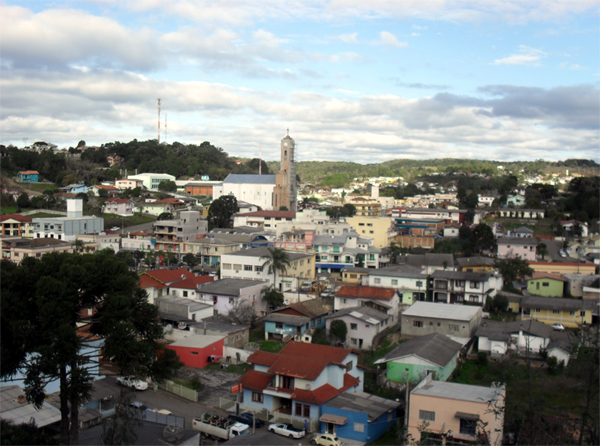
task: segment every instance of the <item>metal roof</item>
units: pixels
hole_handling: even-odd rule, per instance
[[[382,312],[366,306],[356,306],[352,307],[349,307],[327,316],[325,316],[325,319],[336,319],[345,315],[349,315],[357,319],[359,319],[374,324],[380,323],[379,322],[390,318],[391,316],[386,314]]]
[[[417,301],[412,306],[402,313],[403,316],[423,317],[441,319],[456,320],[469,321],[482,312],[482,307],[456,304],[449,304]]]
[[[489,273],[474,272],[460,271],[452,271],[436,270],[430,276],[434,279],[450,279],[468,281],[477,281],[482,282],[487,281],[490,277]]]
[[[232,296],[239,296],[243,289],[259,285],[265,285],[269,282],[263,281],[227,278],[210,282],[202,283],[198,288],[198,292],[202,293]]]
[[[433,333],[428,335],[416,337],[404,342],[384,356],[375,362],[375,364],[383,363],[409,356],[417,356],[433,363],[441,367],[443,367],[450,362],[455,355],[460,351],[463,345],[445,336],[438,333]]]
[[[228,183],[251,184],[276,184],[276,175],[270,175],[240,174],[229,174],[222,183]]]
[[[343,393],[324,404],[325,407],[331,407],[339,409],[362,413],[367,413],[369,422],[374,421],[382,415],[395,409],[401,405],[401,403],[363,392],[359,391],[353,393],[347,392]]]
[[[13,421],[15,424],[28,423],[31,419],[35,420],[35,424],[39,428],[58,422],[61,418],[61,414],[58,409],[45,402],[43,404],[41,409],[37,410],[34,405],[26,402],[22,403],[18,403],[18,397],[25,394],[24,390],[16,385],[11,386],[0,387],[0,419]]]
[[[496,242],[499,246],[500,244],[507,245],[533,245],[537,246],[539,241],[535,238],[529,237],[505,237],[503,238],[498,238]]]
[[[276,313],[270,313],[265,319],[266,321],[275,322],[279,322],[287,325],[296,326],[301,326],[309,323],[311,319],[308,317],[302,316],[298,316]]]
[[[500,391],[500,388],[487,387],[437,381],[431,381],[422,386],[417,386],[410,394],[459,400],[485,404],[496,399]]]
[[[215,335],[203,335],[195,334],[172,343],[167,345],[171,346],[182,347],[198,348],[202,348],[207,347],[225,338],[225,336]]]
[[[222,254],[222,256],[232,256],[255,257],[263,257],[270,256],[270,252],[269,252],[267,247],[259,247],[255,248],[252,248],[239,251]],[[288,256],[290,261],[294,261],[296,260],[314,256],[314,254],[310,253],[305,253],[290,251],[285,251]]]

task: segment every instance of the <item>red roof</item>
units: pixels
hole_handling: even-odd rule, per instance
[[[336,297],[355,298],[381,299],[392,300],[397,290],[393,289],[375,287],[361,286],[342,286],[335,295]]]
[[[114,190],[116,191],[119,190],[119,189],[113,186],[105,185],[95,185],[97,186],[93,186],[97,189]]]
[[[254,370],[248,370],[242,377],[240,381],[243,388],[249,389],[257,391],[261,391],[265,389],[272,381],[275,375],[274,374],[262,372]]]
[[[214,278],[209,276],[195,276],[193,277],[189,277],[182,280],[171,283],[171,287],[178,288],[197,289],[199,284],[209,282],[214,280]]]
[[[32,222],[32,218],[18,214],[5,214],[0,217],[0,221],[3,221],[11,219],[18,221],[22,223],[30,223]]]
[[[131,201],[128,199],[122,198],[118,198],[114,197],[116,198],[110,198],[105,202],[110,203],[126,203]],[[115,189],[117,188],[112,188]]]
[[[194,277],[194,274],[185,269],[182,268],[173,270],[167,269],[162,269],[150,271],[143,273],[157,280],[162,283],[169,284],[176,281],[182,280],[182,276],[186,276],[183,278],[189,278]]]
[[[533,276],[530,277],[530,281],[532,279],[541,279],[545,278],[557,280],[564,282],[568,281],[561,276],[556,274],[547,273],[543,272],[534,272]]]
[[[147,275],[143,274],[139,277],[139,284],[140,288],[149,288],[153,287],[158,289],[162,289],[167,287],[168,286],[164,284]]]
[[[292,211],[258,211],[254,212],[246,213],[241,213],[235,214],[236,216],[257,217],[280,218],[287,218],[292,219],[296,217],[296,213]]]
[[[138,232],[133,232],[128,235],[135,236],[149,236],[153,234],[149,233],[143,232],[140,231],[136,231]]]
[[[344,384],[342,388],[338,389],[335,388],[329,384],[326,384],[312,391],[300,389],[294,389],[294,393],[292,395],[292,399],[319,405],[328,401],[352,387],[356,386],[360,383],[359,379],[347,373],[344,376]]]
[[[26,175],[34,174],[39,175],[39,172],[37,171],[22,171],[18,172],[19,174]]]
[[[248,357],[247,361],[248,363],[262,365],[266,366],[270,366],[278,359],[278,354],[258,350]]]
[[[184,202],[176,198],[165,198],[167,199],[158,200],[151,204],[183,204]]]

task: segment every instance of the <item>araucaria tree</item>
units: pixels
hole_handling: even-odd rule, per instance
[[[25,393],[28,400],[39,407],[44,402],[44,387],[51,381],[58,380],[60,384],[60,444],[78,444],[78,407],[89,399],[92,377],[90,371],[99,360],[98,349],[93,346],[100,338],[103,355],[112,358],[121,373],[149,377],[159,382],[169,376],[180,363],[173,351],[163,350],[158,342],[163,332],[159,321],[157,308],[148,302],[146,292],[138,287],[138,276],[129,270],[125,263],[109,252],[95,254],[50,253],[39,259],[28,257],[19,265],[3,259],[1,265],[1,352],[0,375],[7,380],[19,374],[24,376]]]
[[[236,197],[232,195],[224,195],[212,202],[209,208],[207,219],[208,219],[209,230],[215,228],[225,228],[230,226],[232,216],[239,210]]]
[[[260,260],[266,260],[262,266],[264,269],[267,265],[269,268],[269,273],[274,275],[273,283],[273,287],[276,288],[276,284],[277,270],[284,274],[287,272],[287,267],[290,267],[290,261],[289,256],[284,249],[280,248],[267,248],[269,253],[261,257]]]

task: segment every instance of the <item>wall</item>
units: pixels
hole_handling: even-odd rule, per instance
[[[406,379],[407,373],[411,382],[423,380],[422,379],[426,376],[428,371],[435,371],[435,379],[438,381],[446,381],[457,365],[458,352],[444,367],[439,367],[415,357],[415,361],[408,360],[404,362],[387,362],[387,378],[392,381],[399,382],[404,382]],[[408,372],[404,370],[408,368]]]
[[[329,414],[346,417],[348,422],[344,425],[336,425],[336,435],[339,437],[365,442],[373,441],[374,439],[369,438],[369,429],[368,416],[366,413],[362,413],[331,407],[324,405],[322,408],[322,414]],[[359,432],[355,431],[355,423],[362,423],[364,426],[364,432]],[[326,432],[326,423],[321,422],[321,432]]]
[[[461,337],[472,337],[476,328],[480,325],[482,314],[480,311],[477,316],[475,316],[469,321],[429,318],[422,316],[407,316],[403,314],[401,324],[403,336],[421,336],[433,333],[439,333],[445,335],[449,335]],[[459,326],[459,331],[449,331],[450,324]],[[414,321],[423,321],[423,327],[415,327],[413,324]]]
[[[581,310],[576,310],[574,315],[570,315],[570,311],[562,311],[558,314],[553,314],[552,310],[547,310],[543,309],[539,312],[535,312],[532,308],[529,315],[522,313],[521,316],[522,320],[534,319],[547,324],[561,323],[567,327],[575,328],[584,323],[591,325],[592,321],[592,312],[589,310],[585,310],[585,314],[583,317],[579,314]]]
[[[274,399],[272,395],[263,394],[263,403],[260,403],[252,401],[252,395],[253,391],[250,389],[243,389],[243,402],[239,405],[245,410],[256,410],[267,409],[270,411],[274,411],[273,402]]]
[[[207,356],[215,355],[216,356],[223,356],[224,340],[220,340],[215,343],[203,348],[183,347],[168,345],[164,346],[175,351],[186,366],[201,368],[208,365]]]
[[[528,285],[527,289],[532,295],[550,297],[563,297],[564,282],[555,279],[545,278],[536,279],[528,280]],[[544,286],[545,283],[548,286]]]

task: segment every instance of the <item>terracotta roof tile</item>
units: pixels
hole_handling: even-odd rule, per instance
[[[336,297],[359,298],[377,299],[392,300],[396,292],[396,289],[381,288],[377,287],[359,286],[342,286],[335,295]]]
[[[5,214],[0,217],[0,221],[4,221],[9,219],[13,219],[18,221],[22,223],[30,223],[32,222],[32,218],[18,214]]]
[[[271,366],[277,360],[278,356],[277,354],[263,351],[257,349],[247,360],[248,363],[262,365],[267,366]]]
[[[163,289],[167,287],[168,286],[147,275],[141,275],[139,278],[139,284],[140,288],[149,288],[153,287],[159,289]]]
[[[188,277],[182,280],[171,283],[170,286],[175,288],[197,289],[199,284],[208,282],[212,282],[215,278],[208,276],[196,276],[192,277]]]
[[[352,387],[353,387],[359,384],[360,380],[347,373],[344,376],[344,384],[342,388],[338,389],[335,388],[329,384],[326,384],[313,391],[311,391],[300,389],[295,389],[291,399],[320,405],[328,401]]]
[[[194,274],[185,269],[182,268],[173,270],[167,269],[162,269],[150,271],[145,272],[144,274],[152,277],[162,283],[168,284],[182,279],[182,274],[186,278],[194,277]]]
[[[249,389],[257,391],[261,391],[265,389],[271,382],[275,376],[274,374],[257,371],[253,370],[248,370],[242,377],[240,381],[243,388]]]
[[[561,276],[556,274],[541,272],[534,272],[533,276],[529,277],[529,280],[534,279],[541,279],[545,278],[557,280],[564,282],[567,282],[567,280]]]

